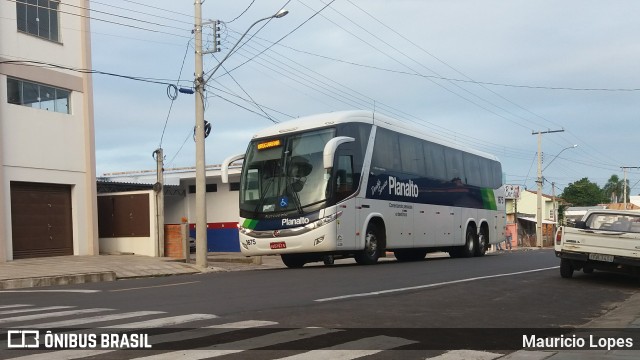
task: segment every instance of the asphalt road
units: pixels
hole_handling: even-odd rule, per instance
[[[615,274],[597,273],[589,275],[576,273],[573,279],[562,279],[559,274],[558,261],[551,250],[506,252],[468,259],[439,258],[409,263],[389,261],[372,266],[359,266],[352,263],[329,266],[307,266],[301,269],[274,269],[215,273],[159,278],[152,278],[52,288],[63,292],[22,291],[0,294],[0,308],[14,304],[27,304],[38,307],[57,306],[72,306],[79,309],[107,308],[120,313],[147,311],[161,312],[166,316],[208,314],[215,317],[199,319],[188,327],[206,326],[212,322],[267,321],[284,329],[300,329],[310,327],[325,329],[360,329],[364,333],[351,336],[385,334],[412,341],[411,334],[421,338],[446,336],[446,329],[476,329],[465,335],[484,338],[488,329],[505,328],[543,329],[579,326],[611,309],[637,291],[638,279]],[[40,324],[45,320],[36,317],[21,321],[21,326]],[[328,334],[322,338],[340,337],[348,341],[350,333]],[[104,321],[100,326],[109,325],[116,326],[123,321]],[[193,343],[193,347],[206,346],[206,342]],[[411,350],[412,343],[398,345]],[[313,346],[323,347],[327,344],[320,342]],[[66,292],[79,289],[88,292]],[[405,329],[415,329],[413,334]]]

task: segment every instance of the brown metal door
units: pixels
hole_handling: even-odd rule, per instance
[[[73,245],[71,203],[71,186],[65,185],[18,182],[11,182],[11,206],[13,259],[53,256],[73,255]]]

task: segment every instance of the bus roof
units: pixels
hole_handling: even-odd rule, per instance
[[[258,132],[252,137],[253,139],[274,137],[285,134],[331,126],[336,124],[354,122],[360,122],[374,125],[443,145],[497,161],[499,161],[497,157],[493,155],[457,144],[451,143],[443,139],[434,136],[425,132],[423,128],[397,120],[381,114],[370,111],[360,110],[351,110],[311,115],[291,120],[273,125]]]

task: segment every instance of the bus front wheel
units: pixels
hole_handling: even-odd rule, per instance
[[[365,245],[364,250],[358,252],[355,256],[355,260],[358,264],[363,265],[368,265],[375,264],[378,260],[380,256],[382,241],[382,237],[378,228],[375,223],[369,223],[366,230],[365,239]]]
[[[304,256],[303,255],[295,254],[282,254],[281,257],[282,262],[289,268],[301,268],[305,265],[306,261]]]

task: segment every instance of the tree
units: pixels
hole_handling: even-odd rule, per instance
[[[603,191],[597,184],[590,181],[585,177],[578,181],[569,184],[564,190],[561,196],[565,201],[575,206],[593,206],[606,201],[603,197]]]
[[[621,180],[618,176],[614,174],[609,179],[603,188],[603,194],[604,198],[609,200],[609,202],[614,203],[624,202],[623,196],[624,192],[624,180]],[[627,203],[629,200],[629,194],[627,194]],[[627,185],[628,187],[628,180]]]

